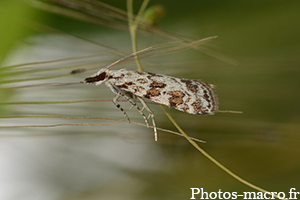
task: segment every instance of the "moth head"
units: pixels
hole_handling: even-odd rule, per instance
[[[93,83],[97,85],[99,85],[107,80],[108,76],[108,70],[101,70],[99,71],[95,74],[91,76],[86,78],[84,82],[84,83],[89,84]]]

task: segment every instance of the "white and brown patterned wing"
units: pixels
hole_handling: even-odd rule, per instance
[[[126,70],[115,70],[112,79],[110,80],[114,85],[120,89],[133,94],[140,97],[145,98],[157,103],[172,107],[178,110],[192,114],[207,115],[213,115],[218,108],[217,98],[213,90],[213,86],[202,81],[198,80],[191,80],[178,78],[159,74],[155,74],[146,72],[138,72]]]

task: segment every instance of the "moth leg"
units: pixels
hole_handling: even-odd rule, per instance
[[[146,117],[142,111],[139,107],[134,100],[134,98],[137,96],[133,95],[133,97],[132,97],[125,93],[126,94],[121,93],[122,97],[127,101],[132,104],[132,107],[136,107],[137,109],[144,119],[147,126],[148,128],[149,126],[149,125],[148,121]]]
[[[136,102],[137,96],[135,95],[133,95],[132,98],[134,102]],[[144,103],[143,106],[140,110],[143,112],[145,108]],[[146,118],[149,119],[149,116]],[[132,107],[133,107],[133,106],[132,105]]]
[[[154,133],[155,141],[157,141],[157,130],[155,121],[154,116],[154,114],[149,107],[142,98],[138,97],[137,97],[142,104],[143,106],[142,110],[146,109],[148,111],[150,118],[151,116],[153,128],[154,129]]]
[[[134,106],[135,105],[130,105],[132,106],[128,109],[131,110]]]
[[[120,109],[122,111],[129,123],[131,122],[129,118],[129,117],[125,111],[118,102],[117,102],[121,94],[121,96],[123,96],[125,95],[120,92],[122,91],[119,91],[110,84],[106,82],[106,85],[110,88],[112,92],[116,94],[116,96],[112,99],[114,100],[112,100],[116,107]]]
[[[113,100],[113,103],[123,112],[125,116],[128,120],[130,124],[130,122],[129,118],[127,114],[120,105],[120,104],[117,103],[118,98],[121,96],[127,101],[132,104],[132,106],[137,108],[137,109],[140,113],[144,119],[147,126],[148,128],[149,126],[149,124],[146,117],[139,107],[137,105],[133,99],[133,98],[128,95],[129,94],[124,93],[118,89],[113,86],[113,85],[108,82],[106,82],[106,84],[111,90],[111,91],[115,93],[116,95]]]
[[[135,95],[131,95],[130,98],[132,98],[132,99],[135,103],[136,96]],[[132,104],[130,108],[128,109],[131,110],[135,105]],[[143,111],[142,108],[141,111]],[[127,94],[129,95],[128,92]]]

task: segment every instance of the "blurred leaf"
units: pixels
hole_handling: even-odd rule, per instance
[[[29,18],[34,16],[35,12],[29,7],[24,4],[23,1],[17,0],[11,1],[7,0],[0,2],[0,58],[0,64],[3,62],[8,53],[12,50],[16,43],[18,41],[28,35],[29,33],[28,29],[25,26],[24,19]],[[9,99],[13,91],[5,89],[5,90],[0,90],[0,97],[1,101],[5,101]],[[0,68],[0,80],[3,80],[9,76],[8,69]],[[0,112],[2,113],[2,108],[0,108]],[[1,89],[1,84],[0,88]]]
[[[16,41],[23,38],[29,33],[24,26],[24,22],[23,19],[34,15],[34,14],[33,10],[24,4],[23,1],[17,0],[13,1],[1,1],[0,4],[0,30],[1,28],[0,37],[0,42],[1,46],[0,51],[0,62],[2,62],[4,58],[14,45]]]

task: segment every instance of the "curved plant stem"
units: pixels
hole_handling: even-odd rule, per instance
[[[255,185],[245,180],[234,173],[227,168],[210,155],[205,151],[194,141],[185,133],[169,113],[166,109],[165,106],[161,105],[165,113],[168,117],[169,119],[177,129],[188,141],[190,143],[201,153],[207,158],[224,171],[235,179],[244,184],[258,191],[271,195],[271,193],[270,192]],[[142,5],[137,16],[133,22],[133,17],[132,0],[127,0],[128,17],[130,33],[132,42],[133,52],[137,53],[137,45],[136,34],[137,28],[139,23],[140,17],[143,13],[149,1],[150,0],[144,0]],[[137,54],[135,55],[135,59],[138,66],[139,71],[143,71],[143,69],[140,62]],[[275,198],[282,199],[275,195],[273,194]],[[224,111],[227,112],[229,111]]]
[[[169,119],[177,129],[188,141],[190,143],[200,152],[211,161],[220,168],[235,179],[244,184],[256,190],[264,193],[268,193],[270,196],[271,194],[270,192],[255,185],[245,180],[234,173],[227,168],[210,155],[205,151],[186,134],[177,123],[169,113],[165,107],[166,106],[161,105],[161,106],[165,112]],[[281,198],[280,198],[276,195],[273,196],[279,199],[283,199]]]
[[[136,34],[139,23],[142,15],[149,2],[149,0],[144,0],[138,13],[134,21],[133,18],[133,4],[132,0],[127,0],[128,19],[130,33],[131,39],[132,44],[133,52],[137,52],[137,39]],[[137,54],[135,56],[136,60],[135,58],[138,68],[138,70],[142,72],[143,70],[142,66],[139,59]]]

